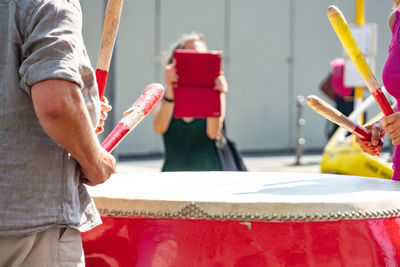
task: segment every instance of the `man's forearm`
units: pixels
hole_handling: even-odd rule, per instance
[[[71,82],[60,80],[48,80],[35,84],[32,88],[32,98],[37,116],[43,128],[52,139],[65,149],[83,166],[95,163],[100,148],[99,143],[89,117],[88,111],[85,105],[79,86]]]

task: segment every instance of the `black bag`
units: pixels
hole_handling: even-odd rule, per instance
[[[243,162],[242,158],[237,149],[235,143],[225,136],[221,135],[215,142],[216,147],[219,156],[223,171],[247,171],[247,169]]]

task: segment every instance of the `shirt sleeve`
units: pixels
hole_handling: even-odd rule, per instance
[[[19,70],[21,78],[20,87],[30,95],[31,87],[38,82],[51,79],[60,79],[77,83],[82,89],[83,83],[80,73],[80,56],[84,48],[82,34],[82,14],[79,1],[57,0],[58,1],[45,0],[40,3],[33,12],[27,28],[26,38],[22,46],[23,59]]]

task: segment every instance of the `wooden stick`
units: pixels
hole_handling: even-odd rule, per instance
[[[103,28],[102,36],[101,45],[98,57],[96,73],[96,79],[98,84],[99,92],[100,99],[102,99],[104,94],[106,84],[110,65],[115,42],[118,30],[122,8],[123,0],[109,0],[107,4],[104,21]]]
[[[125,138],[127,134],[135,128],[145,117],[154,107],[159,101],[162,97],[164,93],[164,87],[160,84],[153,83],[147,86],[140,97],[136,101],[129,109],[124,112],[122,118],[117,125],[113,130],[106,138],[101,145],[109,152],[110,152]]]
[[[352,121],[347,117],[339,111],[321,99],[313,95],[309,95],[306,100],[307,105],[311,107],[315,111],[327,119],[345,129],[355,135],[361,138],[362,140],[367,141],[371,140],[371,134],[368,130]],[[380,141],[378,145],[382,145],[384,144]]]
[[[359,72],[367,87],[385,116],[392,114],[394,112],[391,106],[381,90],[379,83],[372,72],[352,33],[341,11],[335,6],[331,5],[327,10],[327,14],[330,22],[342,44],[347,53]]]

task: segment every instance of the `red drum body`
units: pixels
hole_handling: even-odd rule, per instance
[[[289,173],[255,173],[203,172],[183,173],[166,173],[124,174],[114,175],[106,184],[89,189],[103,218],[103,224],[82,235],[87,266],[152,266],[156,267],[183,266],[212,266],[221,267],[230,266],[376,266],[400,266],[400,182],[373,178],[319,174]]]

